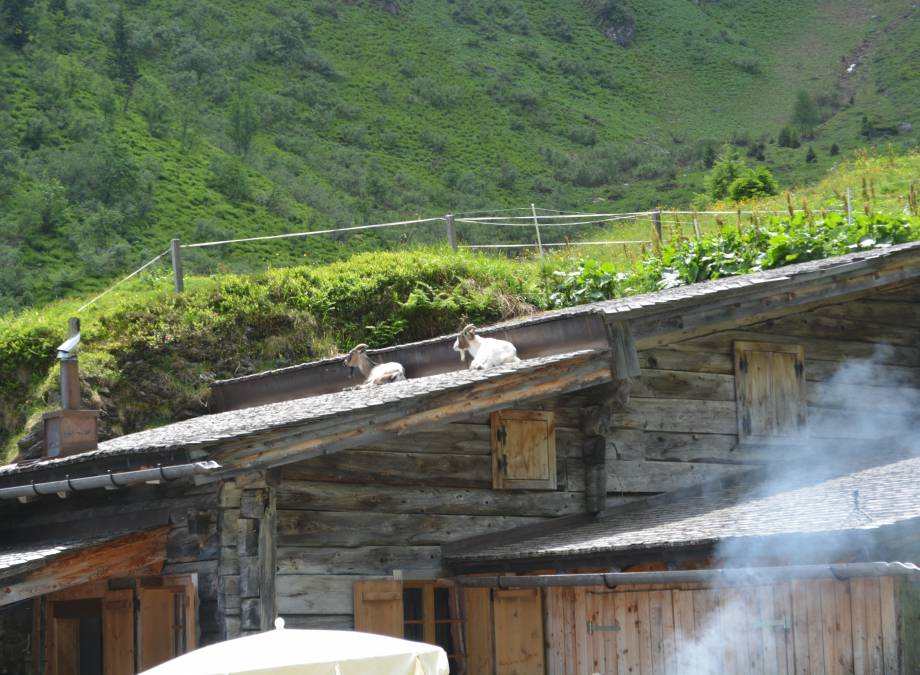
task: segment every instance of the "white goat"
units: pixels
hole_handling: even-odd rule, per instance
[[[516,349],[511,342],[487,337],[480,337],[476,335],[476,327],[470,323],[460,332],[453,345],[454,350],[460,352],[460,359],[464,361],[468,350],[473,356],[469,368],[474,370],[485,369],[508,363],[516,363],[520,361],[516,353]]]
[[[399,362],[390,362],[379,364],[374,364],[366,352],[369,347],[365,344],[359,344],[351,350],[344,360],[344,366],[351,368],[357,368],[365,378],[364,386],[385,384],[406,379],[404,367]]]

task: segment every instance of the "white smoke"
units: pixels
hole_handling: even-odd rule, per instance
[[[809,382],[808,428],[786,448],[776,447],[777,461],[769,462],[761,478],[738,501],[751,505],[750,517],[762,517],[765,507],[775,506],[779,514],[788,511],[790,501],[809,498],[809,487],[830,480],[814,509],[813,521],[801,523],[800,531],[787,536],[764,538],[744,536],[724,539],[714,552],[712,567],[731,568],[872,560],[873,553],[866,545],[865,531],[880,523],[879,515],[883,513],[884,489],[859,490],[859,480],[848,480],[847,475],[861,469],[920,455],[920,436],[915,432],[920,411],[920,391],[912,369],[896,366],[900,359],[893,348],[882,346],[868,359],[847,361],[825,382]],[[768,600],[757,597],[772,581],[755,579],[742,587],[717,586],[694,597],[707,606],[693,608],[698,623],[675,621],[677,672],[690,674],[763,672],[758,665],[770,662],[770,650],[778,647],[784,632],[790,630],[787,617],[779,618]],[[760,642],[730,638],[758,629]],[[837,521],[834,533],[820,533],[829,522]],[[745,519],[745,508],[732,512],[740,520]],[[751,644],[760,644],[757,655]],[[787,658],[778,652],[773,659]]]

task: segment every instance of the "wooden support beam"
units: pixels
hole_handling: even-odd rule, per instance
[[[260,594],[259,611],[260,623],[259,628],[264,631],[272,627],[276,614],[276,594],[275,590],[276,564],[276,535],[277,523],[276,488],[270,486],[267,491],[265,508],[260,523],[260,534],[258,550],[259,567],[261,576],[260,581]]]
[[[590,513],[596,513],[604,509],[606,505],[607,490],[606,439],[602,436],[592,436],[585,440],[582,451],[584,464],[585,480],[585,510]]]
[[[41,568],[33,570],[18,580],[0,587],[0,606],[11,604],[25,599],[43,595],[82,584],[117,576],[128,576],[142,569],[148,572],[152,569],[161,568],[166,556],[166,546],[169,527],[162,527],[140,533],[129,535],[57,557]]]
[[[616,321],[608,325],[610,346],[612,351],[614,376],[615,380],[624,380],[640,376],[640,367],[637,349],[629,323],[625,321]]]

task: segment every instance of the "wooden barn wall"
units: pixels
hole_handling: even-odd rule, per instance
[[[405,579],[432,579],[442,575],[440,545],[446,542],[584,511],[584,469],[581,457],[582,435],[577,410],[556,399],[538,407],[556,410],[557,490],[492,490],[490,431],[488,416],[429,432],[411,434],[383,443],[343,451],[281,469],[277,494],[277,561],[276,594],[278,612],[294,627],[352,628],[352,582],[365,578],[392,575],[393,570],[402,570]]]
[[[858,673],[886,675],[915,672],[911,644],[915,642],[915,622],[904,610],[905,596],[900,578],[885,577],[842,580],[796,580],[784,583],[736,587],[706,588],[698,585],[603,588],[546,588],[547,675],[581,675],[585,673],[686,674],[717,672],[727,675],[793,675],[799,673]]]
[[[906,289],[874,295],[728,331],[724,331],[640,352],[641,376],[632,382],[628,406],[613,413],[607,447],[608,493],[611,497],[630,493],[667,491],[748,468],[751,464],[792,459],[799,449],[777,445],[738,444],[733,345],[736,340],[793,343],[804,345],[810,434],[817,437],[856,438],[874,434],[853,421],[872,419],[888,430],[906,428],[909,402],[917,400],[920,375],[920,287],[913,286]],[[847,369],[847,382],[835,384],[831,392],[831,381],[844,364],[856,360],[872,360],[858,369]]]
[[[219,487],[217,483],[195,487],[180,485],[137,486],[119,491],[98,490],[71,496],[62,500],[55,497],[43,497],[40,501],[23,505],[6,503],[0,511],[0,518],[6,526],[15,524],[16,530],[0,531],[0,541],[15,541],[23,533],[43,533],[43,537],[88,535],[101,531],[116,531],[150,523],[152,513],[158,519],[166,515],[170,526],[162,575],[198,574],[199,644],[215,642],[223,639],[223,626],[218,615],[218,546],[217,495]],[[32,625],[24,617],[31,616],[33,605],[31,600],[0,610],[0,672],[20,673],[15,669],[5,670],[1,667],[11,663],[5,657],[6,650],[22,650],[21,663],[28,663],[31,672],[32,651],[36,646],[32,638]]]

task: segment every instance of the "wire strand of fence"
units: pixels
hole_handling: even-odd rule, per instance
[[[580,213],[536,215],[537,219],[541,220],[567,220],[579,218],[610,219],[625,219],[645,216],[649,216],[655,212],[649,211],[641,212],[603,213],[590,213],[584,212]],[[469,218],[455,219],[464,222],[489,223],[496,221],[527,220],[532,227],[534,215],[528,215],[526,216],[488,216]],[[734,211],[725,213],[736,213]]]
[[[420,224],[445,220],[443,216],[430,218],[366,225],[355,226],[344,228],[340,228],[281,234],[242,238],[189,244],[183,244],[181,248],[196,248],[214,246],[226,244],[270,240],[340,233],[408,225]]]
[[[539,227],[569,227],[589,225],[597,225],[624,220],[633,220],[635,216],[623,216],[621,217],[571,222],[555,223],[539,221]],[[462,223],[487,225],[498,227],[515,227],[532,228],[534,223],[515,223],[491,221],[487,222],[467,219],[456,219],[455,222]]]
[[[567,242],[555,242],[551,243],[543,242],[542,244],[543,248],[554,247],[596,246],[607,245],[621,245],[644,244],[651,244],[651,240],[617,240],[617,241]],[[459,248],[468,249],[507,249],[538,248],[537,243],[529,243],[527,244],[494,244],[472,245],[460,245]]]
[[[77,313],[79,313],[90,306],[113,290],[117,287],[140,273],[168,254],[169,250],[166,250],[149,261],[105,290],[77,309]]]
[[[789,209],[761,210],[757,209],[755,210],[736,210],[714,211],[692,211],[674,210],[660,211],[663,215],[667,214],[690,215],[735,215],[739,214],[746,215],[750,215],[775,214],[780,213],[785,214],[789,213]],[[837,209],[793,209],[793,213],[805,213],[821,211],[841,213],[846,211]]]
[[[453,213],[454,216],[468,216],[472,214],[477,214],[481,213],[485,214],[504,213],[508,213],[518,211],[530,211],[530,207],[513,207],[515,208],[499,209],[484,209]],[[542,209],[537,206],[537,210],[550,210],[548,209]]]

